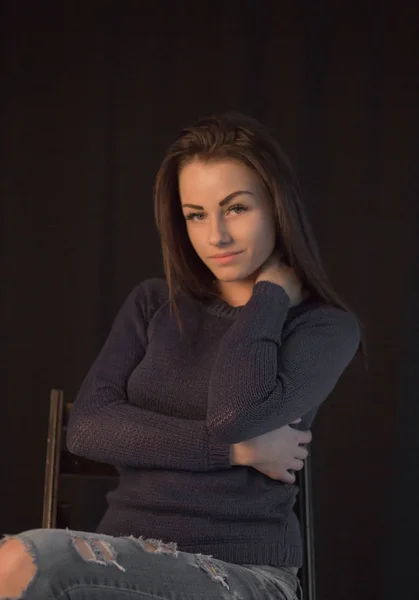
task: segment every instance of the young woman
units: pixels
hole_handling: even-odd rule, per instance
[[[84,381],[72,411],[67,443],[73,453],[116,466],[120,473],[119,487],[108,495],[109,507],[95,534],[61,530],[33,530],[5,539],[0,550],[0,597],[38,599],[79,598],[240,599],[295,599],[298,587],[297,572],[303,559],[301,535],[293,507],[297,491],[294,472],[303,468],[313,418],[360,347],[360,323],[334,291],[326,275],[300,199],[298,184],[286,157],[273,137],[257,121],[234,112],[207,118],[182,131],[169,150],[158,173],[155,188],[156,221],[161,238],[166,279],[146,279],[131,292],[117,316],[106,343]]]

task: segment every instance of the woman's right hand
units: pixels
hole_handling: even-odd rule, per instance
[[[260,268],[256,279],[255,284],[261,281],[269,281],[282,287],[290,299],[290,306],[292,307],[301,303],[307,296],[307,292],[302,289],[301,283],[294,269],[284,263],[281,259],[279,251],[275,250]]]
[[[301,431],[288,425],[254,438],[233,444],[231,448],[231,465],[250,466],[263,473],[272,479],[292,484],[296,479],[295,475],[289,471],[300,471],[304,466],[304,461],[308,455],[308,450],[301,444],[309,444],[312,439],[311,431]],[[302,419],[298,419],[292,423],[299,423]]]

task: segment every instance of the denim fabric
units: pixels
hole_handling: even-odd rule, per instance
[[[298,598],[299,584],[295,571],[287,567],[278,567],[263,565],[241,565],[229,563],[204,555],[178,551],[175,543],[163,543],[159,540],[128,537],[114,537],[98,534],[65,530],[37,529],[4,538],[2,542],[10,538],[21,540],[32,557],[36,568],[35,574],[20,598],[30,600],[119,600],[123,599],[174,600],[293,600]]]

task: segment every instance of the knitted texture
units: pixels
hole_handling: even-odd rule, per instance
[[[170,312],[167,283],[162,279],[149,279],[137,286],[130,294],[116,317],[107,340],[84,381],[73,407],[68,428],[67,445],[71,453],[116,466],[120,474],[119,487],[108,494],[109,507],[98,528],[99,532],[117,536],[141,536],[177,542],[180,550],[210,554],[227,562],[301,566],[303,556],[300,530],[293,509],[298,487],[271,479],[253,468],[230,465],[230,445],[271,431],[302,417],[301,429],[309,428],[319,406],[328,396],[356,352],[361,337],[355,316],[340,309],[306,301],[294,308],[282,287],[266,281],[257,282],[247,305],[233,308],[220,299],[206,305],[181,294],[178,301],[183,325],[182,333]]]

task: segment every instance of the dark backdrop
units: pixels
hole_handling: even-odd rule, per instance
[[[350,367],[318,417],[313,445],[318,599],[418,598],[419,520],[418,361],[418,191],[419,128],[418,21],[416,2],[401,1],[391,9],[379,2],[223,2],[30,2],[1,1],[3,45],[1,108],[2,150],[2,258],[1,299],[2,381],[0,531],[10,533],[41,525],[49,387],[63,387],[71,400],[104,339],[117,309],[131,288],[145,277],[162,274],[158,240],[153,224],[152,183],[165,149],[182,126],[209,112],[235,108],[252,114],[270,126],[296,166],[325,262],[336,286],[365,323],[369,340],[370,370],[367,375],[358,360]]]

